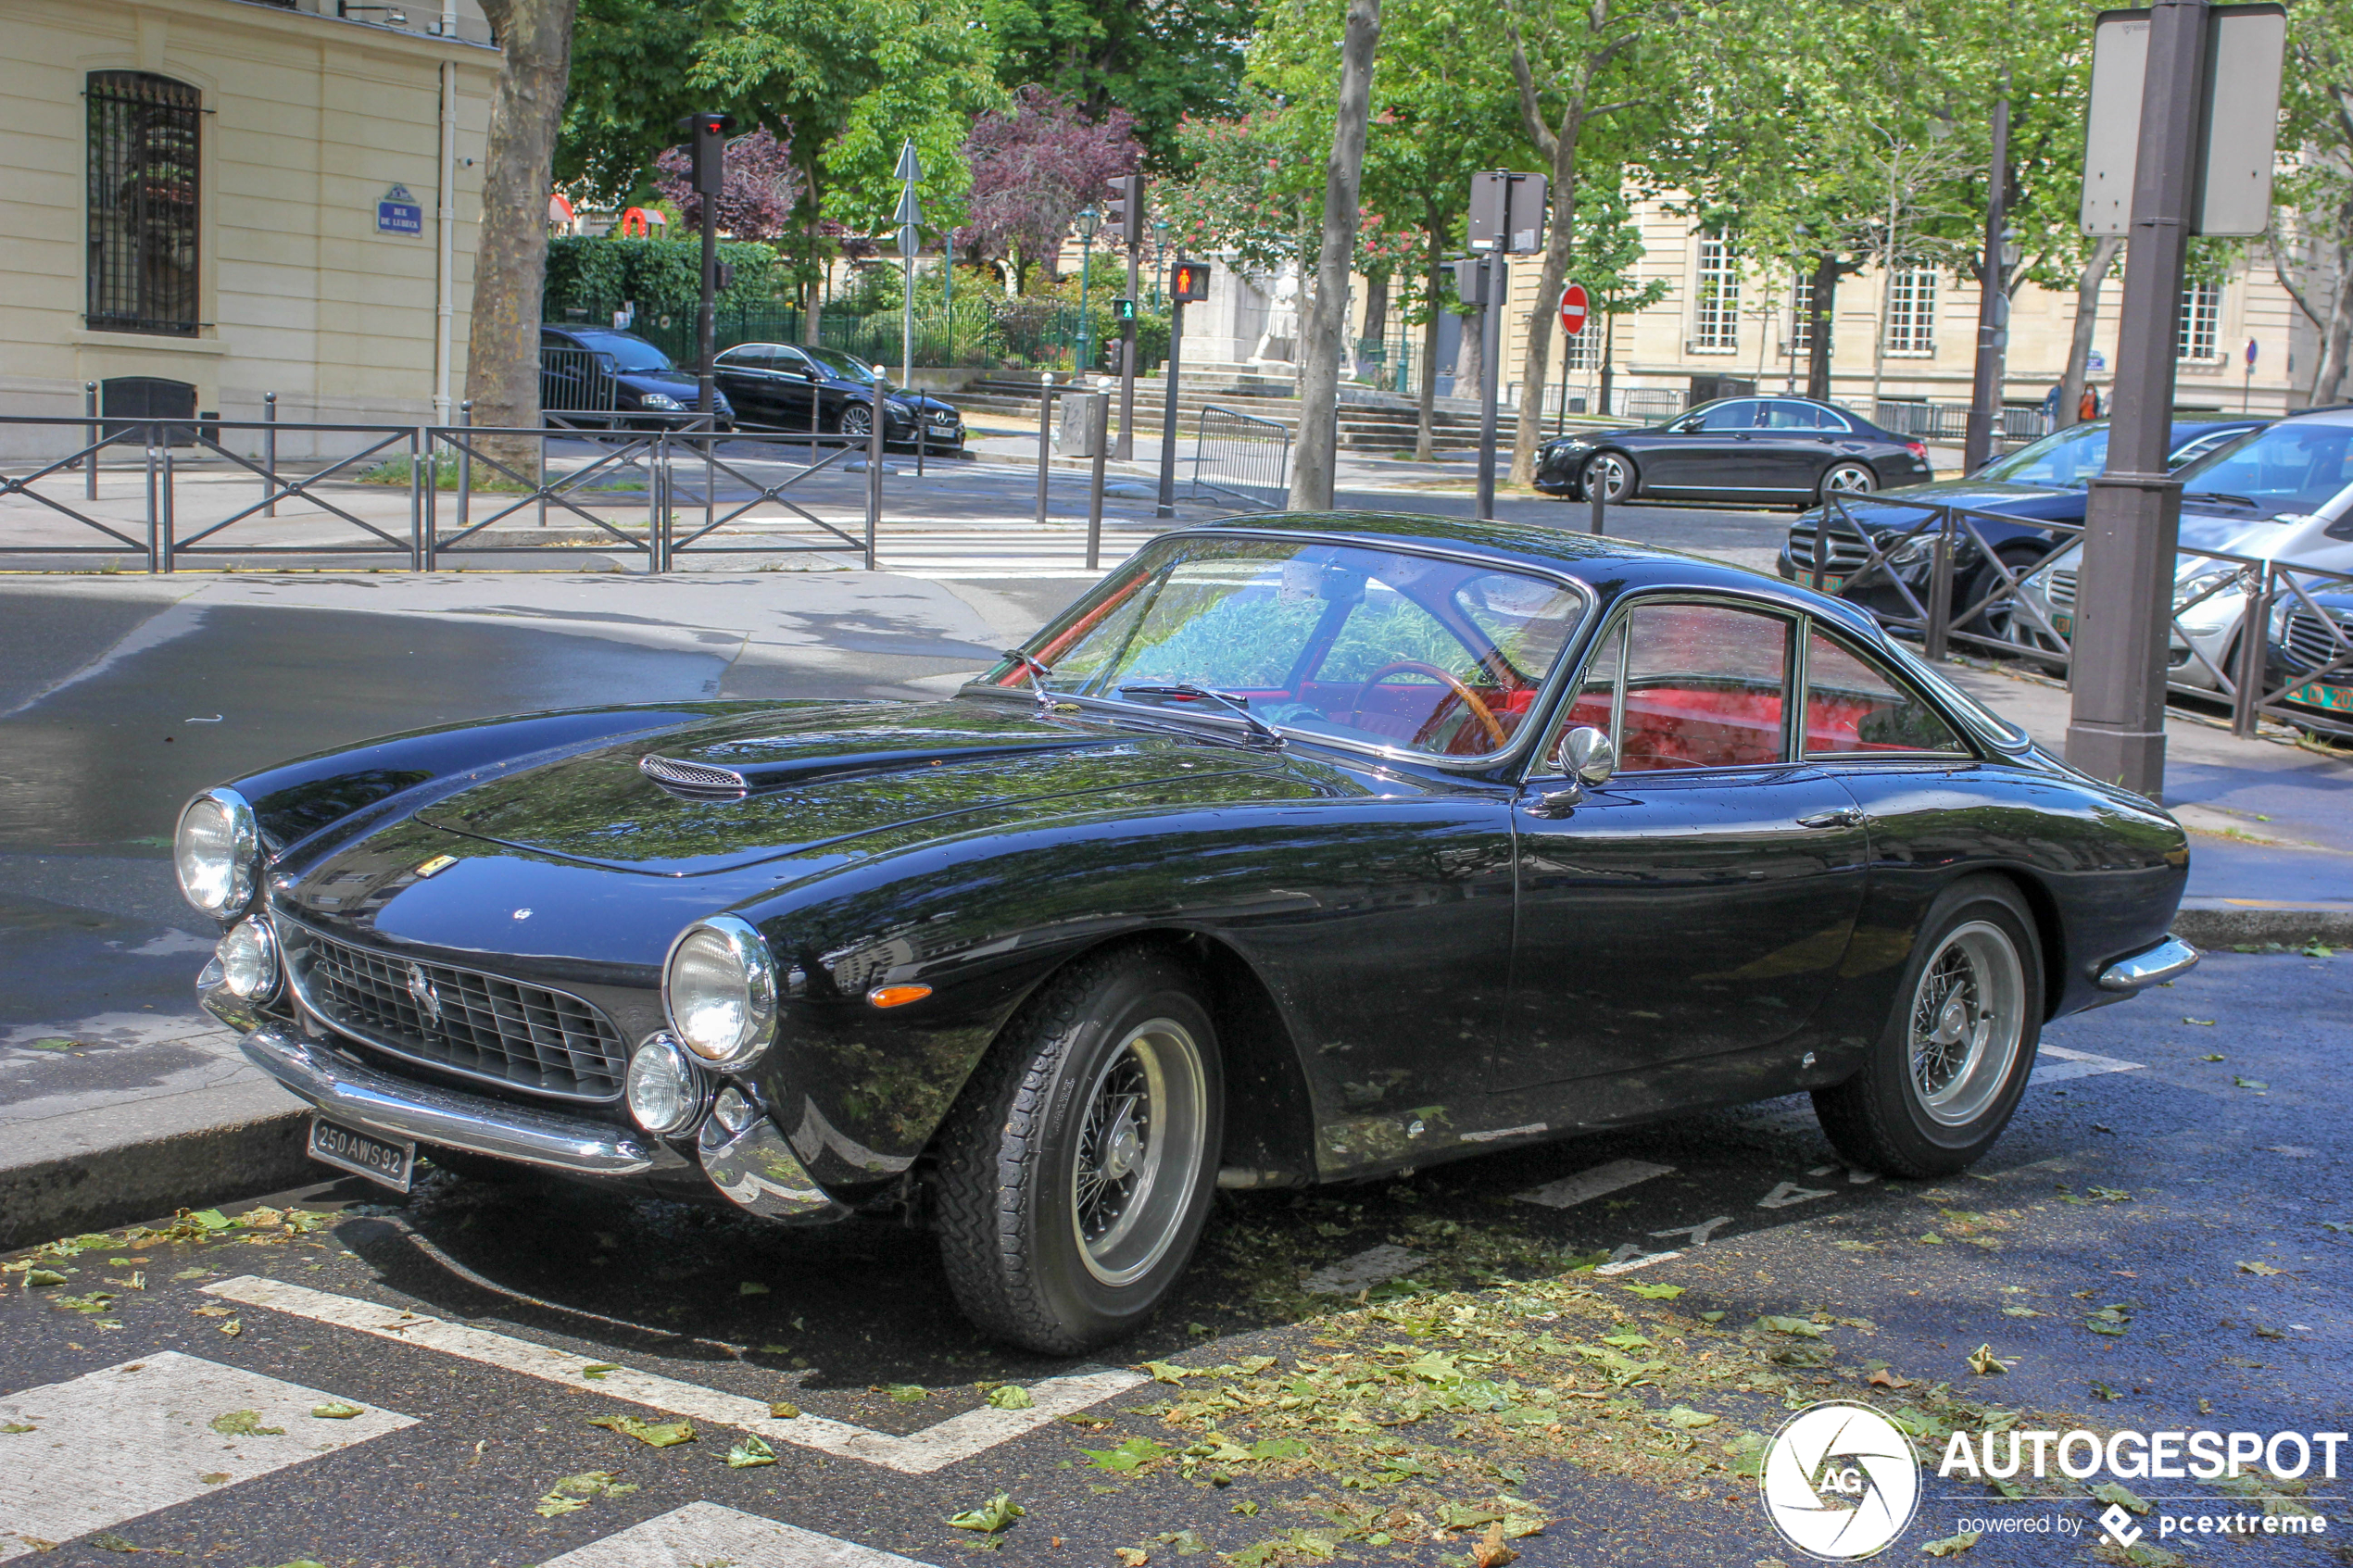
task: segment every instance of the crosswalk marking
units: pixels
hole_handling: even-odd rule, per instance
[[[1672,1172],[1672,1167],[1634,1160],[1617,1160],[1515,1195],[1516,1199],[1553,1208],[1567,1208]]]
[[[926,1568],[913,1560],[799,1528],[712,1503],[695,1502],[546,1562],[542,1568],[704,1568],[720,1562],[740,1568]]]
[[[410,1416],[374,1408],[343,1420],[315,1418],[310,1412],[337,1397],[257,1373],[169,1350],[63,1381],[0,1397],[0,1428],[29,1425],[31,1431],[0,1433],[0,1562],[76,1537],[118,1527],[144,1515],[416,1424]],[[210,1424],[239,1411],[254,1411],[254,1433],[226,1436]]]
[[[2030,1080],[2032,1085],[2045,1085],[2090,1075],[2145,1070],[2145,1065],[2109,1057],[2045,1044],[2039,1046],[2037,1057],[2059,1059],[2056,1060],[2038,1060]]]
[[[926,1474],[963,1461],[1147,1381],[1137,1373],[1103,1368],[1044,1380],[1029,1387],[1034,1405],[1026,1410],[975,1409],[912,1434],[896,1436],[808,1413],[776,1418],[764,1401],[621,1366],[587,1381],[582,1369],[602,1363],[536,1343],[386,1306],[256,1276],[240,1276],[203,1287],[208,1294],[434,1350],[598,1395],[756,1433],[765,1438],[873,1463],[906,1474]]]

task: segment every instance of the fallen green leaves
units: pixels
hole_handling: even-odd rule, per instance
[[[1668,1284],[1654,1284],[1633,1283],[1623,1286],[1629,1292],[1644,1299],[1656,1300],[1675,1300],[1686,1292],[1684,1286]]]
[[[587,1424],[605,1428],[634,1438],[648,1446],[661,1448],[695,1441],[697,1434],[692,1423],[685,1420],[659,1424],[649,1423],[633,1414],[621,1413],[588,1419]]]
[[[312,1409],[310,1413],[313,1418],[330,1420],[350,1420],[364,1413],[364,1407],[340,1400],[331,1400]]]
[[[1924,1555],[1940,1558],[1957,1556],[1970,1549],[1977,1544],[1979,1537],[1975,1533],[1965,1532],[1927,1542],[1920,1549]]]
[[[949,1516],[945,1521],[950,1527],[991,1535],[1003,1531],[1026,1512],[1022,1506],[1013,1501],[1008,1493],[1000,1493],[981,1505]]]
[[[212,1430],[224,1436],[234,1436],[283,1435],[284,1428],[259,1425],[259,1412],[252,1410],[242,1410],[215,1416],[208,1424]]]
[[[535,1512],[543,1517],[555,1517],[583,1509],[591,1499],[622,1497],[640,1489],[634,1484],[622,1482],[610,1472],[598,1470],[567,1476],[558,1481],[536,1501]]]
[[[2258,1276],[2270,1277],[2282,1275],[2287,1272],[2259,1261],[2240,1261],[2236,1266],[2240,1272]]]
[[[1982,1376],[2006,1374],[2016,1365],[2016,1359],[2006,1360],[1995,1355],[1988,1344],[1982,1344],[1968,1357],[1968,1362],[1972,1372]]]
[[[772,1446],[756,1435],[746,1435],[730,1447],[725,1461],[729,1468],[741,1469],[774,1465],[777,1461],[777,1457]]]

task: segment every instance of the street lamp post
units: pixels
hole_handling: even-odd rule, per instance
[[[1091,262],[1091,242],[1100,226],[1101,216],[1097,208],[1090,204],[1081,209],[1077,217],[1077,228],[1082,240],[1081,313],[1074,376],[1085,373],[1090,362],[1088,351],[1090,340],[1090,319],[1088,313]]]

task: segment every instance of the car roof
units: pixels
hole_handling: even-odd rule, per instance
[[[2331,405],[2323,408],[2290,412],[2284,419],[2299,422],[2310,421],[2331,424],[2353,424],[2353,405]]]
[[[1653,588],[1672,587],[1762,595],[1807,610],[1877,641],[1877,623],[1860,608],[1751,571],[1677,550],[1609,536],[1570,533],[1540,525],[1417,514],[1333,511],[1232,517],[1176,531],[1179,535],[1214,536],[1221,533],[1299,533],[1379,548],[1414,541],[1491,559],[1501,566],[1532,568],[1583,582],[1604,606],[1624,594]]]

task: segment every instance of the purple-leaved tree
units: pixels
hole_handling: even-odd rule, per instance
[[[974,175],[967,199],[968,220],[953,235],[953,244],[975,265],[1006,260],[1013,268],[1016,292],[1026,292],[1030,269],[1042,263],[1051,282],[1060,248],[1080,208],[1107,200],[1110,181],[1137,169],[1143,151],[1132,135],[1133,118],[1114,107],[1099,121],[1087,119],[1073,101],[1031,84],[1018,90],[1012,111],[985,113],[976,119],[964,147]]]
[[[718,199],[716,220],[719,230],[740,241],[773,240],[786,232],[802,183],[791,160],[789,141],[779,142],[764,126],[727,143],[723,192]],[[702,198],[693,188],[691,149],[675,145],[658,155],[654,184],[661,195],[679,209],[686,229],[699,230]]]

